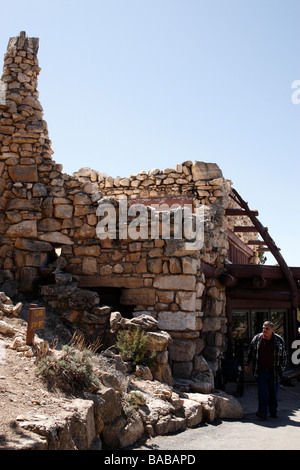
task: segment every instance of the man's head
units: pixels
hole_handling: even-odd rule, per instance
[[[274,324],[270,321],[265,321],[263,325],[263,337],[268,340],[270,340],[274,331]]]

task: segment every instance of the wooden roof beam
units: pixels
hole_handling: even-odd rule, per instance
[[[247,232],[245,233],[252,232],[258,232],[258,229],[254,226],[234,226],[234,232]]]
[[[260,248],[256,251],[261,252],[271,252],[270,248],[265,247],[261,246],[263,247],[258,247]],[[277,249],[280,250],[280,248]]]
[[[264,241],[260,240],[251,240],[247,242],[247,245],[255,245],[259,247],[257,251],[262,252],[270,251],[272,250],[268,247],[264,245],[266,245]],[[277,248],[280,252],[280,248],[277,247]]]
[[[249,213],[242,209],[231,208],[227,208],[226,210],[225,208],[225,215],[236,216],[249,216]],[[256,216],[260,215],[259,214],[257,210],[250,210],[251,215]]]
[[[226,291],[228,297],[233,299],[256,300],[268,300],[287,301],[291,301],[291,292],[287,291],[282,291],[267,289],[259,289],[261,288],[255,289],[256,288],[250,289],[246,289],[238,288],[234,287]]]
[[[259,245],[264,246],[266,243],[262,240],[249,240],[247,243],[247,245]]]
[[[259,265],[230,264],[226,264],[226,271],[233,276],[239,279],[253,278],[259,276],[269,279],[282,279],[285,277],[284,274],[279,266]],[[300,267],[293,267],[290,268],[294,278],[296,279],[300,279]]]

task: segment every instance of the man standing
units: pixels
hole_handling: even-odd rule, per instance
[[[248,373],[250,364],[252,361],[253,374],[257,381],[258,387],[258,412],[255,414],[262,419],[266,419],[269,409],[270,417],[277,418],[277,396],[281,377],[287,363],[287,355],[285,343],[282,337],[274,333],[274,326],[272,322],[266,321],[263,325],[263,332],[256,335],[252,340],[245,359],[245,372]]]

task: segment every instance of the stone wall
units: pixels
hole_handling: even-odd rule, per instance
[[[188,161],[175,165],[174,169],[142,171],[134,176],[113,178],[84,167],[72,176],[62,173],[62,166],[54,161],[46,123],[43,118],[43,109],[38,99],[37,78],[40,71],[37,58],[38,38],[29,38],[22,32],[19,37],[10,39],[5,57],[1,89],[5,91],[0,103],[0,283],[3,289],[12,282],[21,293],[30,293],[41,286],[53,282],[81,289],[93,289],[100,297],[95,305],[111,290],[111,297],[118,307],[125,309],[128,315],[150,314],[156,318],[161,329],[167,330],[173,339],[170,354],[174,375],[187,378],[199,373],[199,354],[203,353],[214,371],[225,348],[226,319],[225,314],[225,290],[216,277],[205,278],[203,263],[208,264],[221,272],[227,255],[228,245],[225,209],[230,203],[228,196],[230,185],[216,164]],[[116,210],[126,197],[128,207],[135,202],[145,204],[150,215],[152,203],[164,201],[168,203],[190,204],[196,213],[197,207],[205,206],[207,219],[204,225],[204,242],[201,249],[187,250],[184,237],[180,239],[147,236],[139,241],[128,238],[100,239],[97,235],[99,220],[97,209],[109,197]],[[87,307],[78,310],[75,305],[64,317],[75,329],[83,318],[96,318],[95,312],[87,312]],[[100,329],[106,329],[107,319],[100,324]],[[58,263],[57,256],[58,248],[61,255]],[[176,230],[173,222],[171,230]]]

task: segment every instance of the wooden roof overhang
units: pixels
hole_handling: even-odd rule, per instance
[[[251,265],[226,264],[225,267],[225,272],[220,275],[219,279],[226,288],[226,313],[228,321],[227,327],[228,329],[227,335],[230,343],[232,340],[232,310],[251,310],[264,309],[268,310],[272,309],[276,310],[281,309],[287,310],[288,314],[287,319],[288,333],[289,341],[291,342],[298,337],[296,320],[297,316],[297,307],[300,308],[300,301],[295,308],[293,301],[293,297],[291,292],[290,285],[282,271],[281,266]],[[299,285],[300,279],[300,267],[290,268],[296,285]]]
[[[290,268],[285,261],[274,241],[269,234],[268,228],[264,227],[257,218],[258,212],[249,209],[248,205],[242,198],[235,189],[232,189],[230,196],[239,208],[228,208],[225,213],[230,216],[239,215],[247,216],[250,220],[252,224],[247,227],[243,226],[238,227],[234,227],[234,232],[256,232],[261,236],[262,240],[250,240],[246,245],[259,246],[259,251],[270,251],[278,263],[278,266],[226,264],[225,270],[219,278],[226,288],[226,296],[231,309],[237,306],[242,309],[243,304],[247,309],[256,308],[289,308],[289,328],[291,336],[295,338],[297,333],[296,324],[297,310],[300,306],[299,286],[300,280],[300,268]]]
[[[249,209],[248,205],[242,198],[235,189],[232,189],[231,197],[240,207],[244,211],[244,215],[246,215],[251,221],[254,227],[258,232],[263,240],[263,244],[258,240],[253,241],[252,244],[256,244],[261,243],[262,245],[266,245],[266,249],[270,251],[276,260],[285,278],[289,285],[291,296],[291,306],[294,311],[296,319],[296,311],[298,307],[299,303],[299,287],[297,284],[289,267],[286,263],[284,259],[274,241],[269,234],[268,229],[261,224],[256,215]]]
[[[227,264],[225,267],[226,271],[221,275],[219,279],[226,288],[226,296],[231,299],[249,301],[264,301],[264,305],[268,302],[273,304],[279,302],[286,307],[291,308],[293,299],[289,283],[285,277],[280,266],[250,265],[243,265]],[[300,268],[290,268],[293,278],[297,286],[300,279]],[[300,302],[298,296],[298,303],[295,308],[300,307]]]
[[[292,298],[290,286],[285,277],[280,266],[233,264],[225,264],[222,272],[215,269],[214,267],[202,262],[201,266],[206,278],[215,277],[226,287],[226,297],[231,300],[233,306],[251,308],[249,305],[262,307],[271,306],[269,307],[291,308],[292,302]],[[300,267],[290,267],[296,286],[300,284]],[[297,306],[300,308],[300,299]]]

